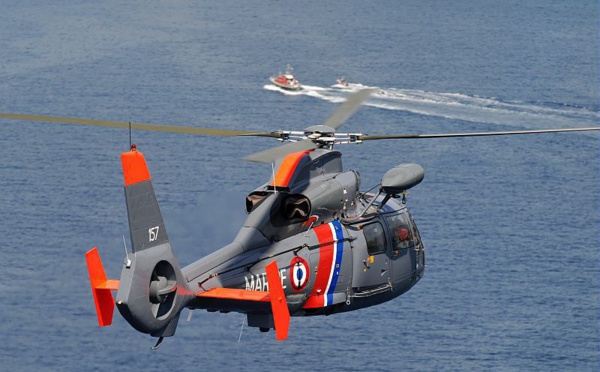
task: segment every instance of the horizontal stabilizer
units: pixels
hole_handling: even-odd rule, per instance
[[[240,289],[224,288],[213,288],[209,290],[201,293],[196,294],[197,297],[219,299],[237,300],[241,301],[264,302],[270,302],[269,292],[263,291],[252,291]]]
[[[91,286],[97,313],[99,326],[101,327],[111,325],[115,306],[115,302],[111,292],[111,290],[117,290],[119,286],[119,280],[107,280],[104,268],[103,266],[96,246],[86,253],[86,259]]]
[[[223,288],[213,288],[203,292],[196,294],[196,305],[200,308],[210,311],[222,311],[227,312],[231,311],[243,313],[267,313],[271,311],[270,302],[270,297],[269,292],[263,291],[252,291],[243,289]]]
[[[274,261],[266,266],[267,281],[269,286],[269,291],[255,291],[242,289],[226,288],[213,288],[201,293],[196,294],[196,303],[201,308],[211,311],[235,311],[248,314],[252,314],[269,312],[273,314],[273,318],[277,340],[283,340],[287,339],[290,320],[290,315],[276,262]]]

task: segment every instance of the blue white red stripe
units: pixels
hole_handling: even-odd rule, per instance
[[[326,291],[327,295],[326,297],[324,306],[332,305],[333,301],[333,293],[337,284],[341,267],[343,252],[344,245],[342,228],[339,221],[334,221],[328,224],[331,228],[332,236],[334,240],[333,246],[333,250],[332,265],[328,283]]]
[[[333,294],[338,281],[343,257],[344,241],[342,226],[338,220],[333,222],[316,227],[314,230],[320,245],[319,254],[319,263],[315,281],[311,293],[303,308],[316,308],[328,306],[333,304]]]

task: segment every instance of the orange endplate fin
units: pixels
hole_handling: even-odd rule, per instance
[[[287,340],[290,321],[290,315],[284,291],[282,286],[278,268],[276,261],[273,261],[266,266],[267,281],[268,281],[271,305],[275,326],[276,337],[278,341]]]
[[[98,322],[100,327],[111,325],[115,306],[115,302],[111,292],[111,290],[117,290],[119,285],[119,280],[107,280],[104,268],[101,261],[97,247],[94,247],[86,253],[86,259],[89,276],[97,314],[98,318]]]

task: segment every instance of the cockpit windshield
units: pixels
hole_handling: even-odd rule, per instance
[[[419,235],[415,225],[409,215],[406,211],[399,212],[401,213],[386,216],[386,221],[390,230],[392,239],[392,248],[394,252],[413,247],[420,242]]]

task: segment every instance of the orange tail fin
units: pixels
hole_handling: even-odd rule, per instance
[[[96,246],[95,247],[86,253],[86,259],[90,281],[98,318],[98,322],[100,327],[111,325],[115,306],[115,302],[111,292],[111,290],[117,290],[119,285],[119,280],[107,280],[105,272]]]
[[[290,321],[290,315],[286,299],[279,274],[279,272],[276,261],[273,261],[266,266],[267,282],[268,280],[270,298],[275,326],[276,337],[278,341],[287,340]]]

